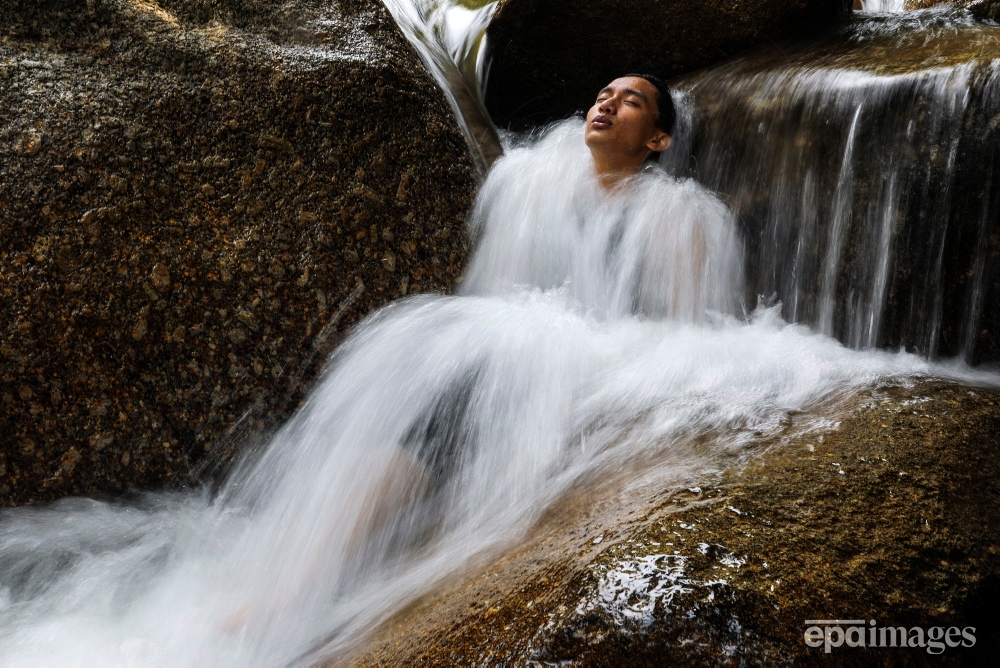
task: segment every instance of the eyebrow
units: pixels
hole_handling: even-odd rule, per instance
[[[647,96],[639,91],[634,89],[629,88],[625,90],[625,95],[632,95],[638,97],[644,101],[648,101]]]
[[[647,96],[641,92],[635,89],[630,88],[626,88],[624,92],[625,94],[637,97],[646,102],[648,102]],[[598,96],[609,92],[613,92],[613,90],[609,85],[598,92]]]

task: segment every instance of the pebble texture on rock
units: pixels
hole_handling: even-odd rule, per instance
[[[490,64],[485,103],[498,126],[520,129],[541,125],[589,107],[602,86],[627,72],[652,73],[665,79],[727,58],[752,45],[782,36],[799,35],[827,28],[841,15],[849,11],[849,0],[589,0],[576,3],[553,0],[502,0],[487,31]]]
[[[761,446],[760,456],[715,478],[692,480],[680,489],[636,493],[626,484],[593,485],[551,509],[527,542],[465,580],[441,589],[398,615],[350,660],[356,666],[539,665],[616,666],[812,665],[825,659],[833,665],[987,665],[1000,649],[995,601],[1000,588],[1000,495],[995,484],[1000,468],[995,442],[1000,429],[1000,392],[930,381],[911,387],[889,387],[861,393],[843,406],[808,412],[797,420],[840,419],[838,427],[796,434],[797,427]],[[803,643],[806,619],[875,619],[879,627],[976,627],[976,644],[933,655],[922,648],[835,648],[830,656]]]
[[[224,469],[234,450],[287,417],[335,344],[359,317],[403,294],[449,289],[459,277],[466,251],[463,223],[476,186],[466,147],[444,100],[379,1],[281,2],[274,0],[18,0],[0,8],[0,451],[0,504],[24,504],[69,495],[116,493],[132,488],[176,486]]]

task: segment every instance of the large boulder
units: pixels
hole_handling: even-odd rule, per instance
[[[813,664],[824,658],[836,665],[923,665],[938,659],[953,665],[988,665],[1000,647],[995,601],[1000,588],[1000,454],[994,445],[1000,429],[1000,392],[926,381],[913,387],[895,387],[863,392],[838,407],[817,410],[794,419],[787,433],[761,446],[760,456],[711,480],[691,480],[683,489],[644,493],[634,484],[595,486],[553,508],[525,544],[471,576],[411,606],[386,625],[353,657],[354,665],[553,665],[612,666]],[[829,625],[830,650],[805,643],[806,620],[864,620],[859,624]],[[907,648],[882,646],[881,628],[906,629]],[[875,648],[851,647],[861,626],[868,645],[870,620],[875,620]],[[928,643],[931,628],[960,630]]]
[[[962,9],[968,9],[977,18],[981,20],[988,20],[997,21],[1000,17],[1000,0],[906,0],[904,7],[908,10],[923,9],[945,4],[949,4]]]
[[[177,486],[222,469],[239,445],[274,425],[292,410],[325,358],[352,323],[382,304],[407,293],[449,289],[459,276],[466,251],[462,225],[476,185],[467,150],[445,101],[378,0],[280,2],[276,0],[47,0],[15,0],[0,7],[0,332],[0,504],[24,504],[66,495],[117,493],[131,488]]]
[[[968,8],[976,18],[983,20],[1000,21],[1000,0],[972,0],[968,2],[964,2],[961,6]]]
[[[754,44],[790,34],[800,34],[825,28],[850,9],[850,0],[707,0],[696,2],[685,0],[585,0],[581,2],[562,2],[558,0],[501,0],[487,33],[490,63],[485,102],[495,122],[502,127],[524,129],[564,117],[590,105],[598,90],[609,81],[628,72],[655,73],[663,79],[720,61]]]

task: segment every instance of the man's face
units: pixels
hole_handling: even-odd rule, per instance
[[[613,81],[598,93],[597,100],[587,113],[585,133],[585,141],[592,150],[619,152],[625,155],[644,155],[650,151],[661,151],[669,147],[670,137],[655,125],[659,112],[657,103],[658,91],[650,82],[638,77],[622,77]]]

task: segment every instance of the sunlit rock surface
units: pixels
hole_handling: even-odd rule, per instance
[[[471,576],[414,605],[391,621],[353,661],[355,665],[554,665],[566,660],[582,666],[627,665],[771,665],[820,659],[824,649],[805,646],[806,619],[875,619],[878,626],[976,627],[974,647],[946,648],[945,658],[966,665],[985,665],[998,648],[995,602],[1000,580],[1000,494],[994,484],[1000,468],[994,440],[1000,431],[1000,392],[929,381],[909,387],[889,387],[863,392],[823,409],[792,417],[785,434],[762,445],[743,467],[669,491],[658,489],[649,463],[636,464],[646,473],[625,472],[620,480],[594,484],[554,507],[526,543]],[[853,666],[931,660],[925,648],[851,648],[843,645],[829,658]]]
[[[542,124],[589,106],[601,86],[626,72],[647,72],[666,78],[723,60],[752,45],[790,34],[801,35],[831,26],[851,5],[845,0],[758,0],[689,2],[684,0],[655,2],[648,0],[561,2],[553,0],[502,0],[488,29],[490,67],[486,90],[486,104],[497,125],[519,129]]]
[[[327,354],[357,318],[404,293],[449,289],[459,276],[466,249],[461,226],[475,186],[466,147],[440,92],[422,68],[381,3],[371,0],[321,2],[135,0],[47,1],[4,2],[0,14],[0,321],[0,504],[37,502],[69,494],[117,493],[132,487],[175,486],[220,469],[247,434],[258,434],[287,415]]]

